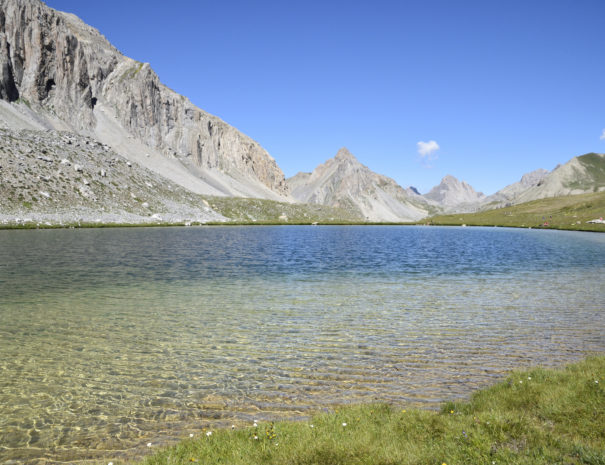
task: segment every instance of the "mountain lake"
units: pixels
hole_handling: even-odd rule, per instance
[[[183,227],[0,231],[0,464],[120,459],[145,455],[153,448],[211,428],[250,425],[253,420],[304,418],[312,412],[344,404],[380,401],[411,407],[437,408],[442,401],[469,397],[472,391],[495,382],[509,369],[539,365],[558,366],[605,349],[605,234],[501,228],[454,228],[403,226]]]

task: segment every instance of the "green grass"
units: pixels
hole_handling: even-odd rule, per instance
[[[383,404],[352,406],[316,416],[305,422],[259,423],[257,427],[231,430],[201,431],[193,438],[159,451],[144,460],[142,465],[211,464],[268,464],[325,465],[348,464],[388,465],[403,464],[593,464],[605,464],[605,356],[597,356],[561,369],[536,369],[512,372],[508,378],[492,387],[476,392],[468,402],[446,403],[439,412],[415,409],[409,410]]]
[[[496,209],[475,213],[465,213],[437,216],[421,221],[439,225],[458,225],[465,224],[471,226],[494,226],[525,227],[576,230],[593,231],[605,231],[605,224],[587,224],[586,221],[605,216],[605,192],[541,199],[509,207]],[[548,226],[544,226],[544,222],[548,222]]]
[[[229,197],[205,197],[206,201],[211,208],[237,224],[310,224],[314,222],[323,223],[350,223],[363,221],[361,217],[355,212],[340,208],[336,208],[314,204],[303,204],[282,202],[264,199]]]

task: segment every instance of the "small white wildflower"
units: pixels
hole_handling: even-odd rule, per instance
[[[147,447],[151,447],[152,445],[151,441],[150,443],[149,441],[147,444]]]
[[[231,426],[232,431],[234,428],[235,430],[235,426],[233,423]]]
[[[314,425],[312,424],[309,426],[312,428],[314,428]]]
[[[524,382],[521,380],[518,382],[521,384]]]
[[[597,380],[595,380],[595,384],[598,384],[600,382]]]
[[[343,427],[346,427],[347,425],[346,421],[345,423],[344,421],[342,424]]]
[[[258,425],[256,422],[256,420],[253,425],[253,427],[257,427]]]
[[[206,436],[210,437],[212,435],[212,431],[208,431],[206,434]]]
[[[258,440],[258,436],[254,436],[254,439],[257,440]]]
[[[530,380],[533,378],[529,377],[526,379]]]
[[[113,465],[113,462],[109,462],[108,465]]]
[[[195,435],[192,433],[190,433],[189,436],[191,438]]]

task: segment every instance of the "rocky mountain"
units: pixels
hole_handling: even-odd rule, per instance
[[[573,195],[594,192],[605,191],[605,154],[590,153],[581,156],[575,157],[566,163],[557,167],[541,179],[539,183],[522,192],[514,198],[514,203],[516,204],[538,199],[550,197]]]
[[[563,165],[559,165],[550,172],[541,169],[525,174],[519,182],[510,185],[490,196],[485,198],[481,203],[481,210],[496,208],[518,204],[544,198],[556,197],[605,191],[605,154],[590,153],[581,156],[575,157]]]
[[[187,99],[163,85],[149,64],[138,62],[121,54],[97,31],[73,15],[51,9],[38,0],[0,0],[0,126],[13,130],[24,129],[36,130],[50,129],[68,131],[100,141],[131,162],[135,162],[198,194],[287,199],[288,191],[283,173],[274,160],[259,144],[218,118],[196,107]]]
[[[349,211],[357,212],[368,221],[386,221],[397,222],[418,220],[428,215],[432,208],[412,189],[405,190],[392,179],[374,172],[362,164],[345,148],[341,148],[335,157],[316,167],[312,173],[300,173],[286,180],[292,195],[299,202],[319,204],[343,208]]]
[[[452,175],[446,175],[437,186],[433,187],[427,194],[423,195],[423,198],[442,209],[443,212],[468,212],[476,210],[479,204],[485,197],[483,193],[475,191],[469,184],[464,181],[460,181]]]
[[[324,223],[357,222],[361,220],[361,216],[339,209],[325,206],[282,202],[266,199],[199,195],[119,155],[108,146],[90,138],[72,133],[55,131],[10,130],[0,128],[0,227],[23,227],[70,226],[104,224],[160,224],[173,223],[190,224],[228,221],[279,224],[320,222]]]
[[[511,205],[517,203],[517,199],[528,190],[541,184],[546,176],[549,174],[549,171],[542,169],[537,169],[522,176],[521,180],[507,186],[495,193],[483,199],[481,207],[482,209],[491,208],[497,208]]]

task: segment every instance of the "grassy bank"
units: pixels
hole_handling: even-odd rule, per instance
[[[592,231],[605,231],[605,224],[586,224],[587,221],[605,216],[605,192],[542,199],[504,208],[500,208],[476,213],[465,213],[437,216],[421,221],[424,223],[429,222],[436,225],[451,225],[488,226],[523,227]]]
[[[405,410],[386,405],[370,405],[347,407],[328,414],[321,414],[306,422],[288,422],[272,424],[260,424],[239,430],[200,431],[195,437],[160,451],[144,460],[143,465],[176,464],[326,464],[437,464],[605,464],[605,356],[599,356],[559,369],[536,369],[514,372],[508,378],[494,386],[475,393],[468,402],[446,403],[439,412],[420,410]]]
[[[344,209],[315,204],[291,203],[264,199],[229,197],[206,197],[206,201],[211,208],[233,222],[244,224],[276,224],[310,224],[316,222],[327,223],[342,222],[347,223],[364,221],[358,213]]]

